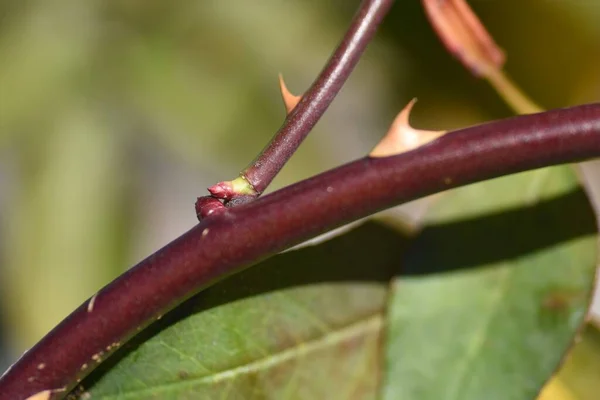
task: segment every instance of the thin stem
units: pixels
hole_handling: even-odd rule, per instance
[[[0,400],[20,400],[47,389],[71,389],[103,360],[139,331],[189,297],[217,281],[310,238],[386,208],[452,188],[495,177],[551,165],[580,161],[600,156],[600,103],[517,117],[451,132],[431,143],[406,153],[384,158],[363,158],[280,190],[243,206],[224,209],[207,217],[199,224],[122,275],[84,303],[13,365],[0,380]]]
[[[315,81],[292,112],[287,117],[283,125],[261,153],[241,174],[250,184],[258,196],[262,193],[293,154],[329,106],[351,73],[368,44],[375,34],[377,28],[393,4],[394,0],[364,0],[361,4],[343,39]]]
[[[538,105],[532,100],[507,76],[503,70],[497,69],[489,72],[486,78],[491,85],[509,106],[518,114],[526,114],[537,113],[543,111],[543,108]]]

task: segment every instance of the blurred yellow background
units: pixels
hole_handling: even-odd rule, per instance
[[[0,9],[0,371],[77,306],[121,272],[195,224],[194,201],[211,183],[232,178],[261,150],[284,119],[284,111],[278,91],[277,74],[282,71],[291,90],[298,94],[310,85],[342,35],[359,1],[208,0],[171,2],[164,0],[1,0]],[[350,80],[313,133],[275,181],[272,190],[366,154],[385,131],[397,112],[413,97],[420,98],[413,115],[413,124],[426,129],[449,129],[512,115],[486,82],[475,79],[447,54],[428,24],[419,1],[398,1]],[[532,98],[547,109],[600,100],[600,0],[502,0],[469,2],[508,56],[507,71]],[[590,163],[589,177],[600,168]]]

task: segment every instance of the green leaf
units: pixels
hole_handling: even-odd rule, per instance
[[[600,373],[600,331],[597,325],[587,324],[581,336],[558,373],[544,389],[538,400],[595,400],[600,392],[600,381],[598,377]]]
[[[324,243],[284,253],[230,278],[206,290],[161,320],[100,367],[82,386],[96,399],[375,399],[380,383],[380,336],[389,280],[397,269],[407,242],[406,237],[396,230],[372,221]]]
[[[533,399],[556,368],[584,319],[593,288],[596,260],[596,229],[594,213],[571,168],[556,167],[493,180],[452,191],[432,208],[425,229],[411,248],[403,265],[404,274],[393,282],[389,305],[383,398],[408,400]]]

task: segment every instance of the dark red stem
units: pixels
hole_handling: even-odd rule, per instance
[[[248,204],[222,210],[207,217],[195,227],[122,275],[77,309],[17,362],[0,380],[0,400],[19,400],[46,389],[71,388],[114,350],[150,323],[192,295],[221,279],[272,255],[317,235],[391,206],[469,183],[540,167],[600,157],[600,103],[513,118],[455,131],[427,145],[407,153],[385,158],[363,158],[278,191]]]
[[[287,117],[283,125],[271,141],[261,153],[242,173],[254,188],[258,196],[262,193],[293,154],[329,106],[351,73],[368,44],[375,34],[377,28],[393,4],[394,0],[363,0],[352,22],[343,39],[313,84],[303,96],[301,101]]]

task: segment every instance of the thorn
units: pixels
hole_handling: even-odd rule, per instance
[[[498,70],[502,68],[505,60],[504,52],[498,47],[489,33],[465,0],[421,0],[430,22],[448,51],[458,59],[476,76],[487,76],[491,70]]]
[[[26,400],[49,400],[52,394],[52,390],[44,390],[28,397],[27,398]]]
[[[443,135],[447,131],[436,131],[420,130],[412,128],[409,123],[410,112],[417,100],[414,98],[407,105],[397,116],[391,125],[387,133],[369,154],[370,157],[385,157],[394,155],[409,151],[421,146],[434,140]]]
[[[298,96],[291,93],[288,89],[284,81],[282,74],[280,72],[279,77],[279,83],[281,95],[286,109],[286,114],[290,114],[293,109],[294,109],[299,102],[303,96]]]
[[[97,293],[93,295],[89,301],[87,306],[87,310],[88,312],[92,312],[94,308],[95,302],[98,295],[98,293]]]
[[[44,390],[36,393],[26,398],[25,400],[49,400],[54,393],[66,392],[66,388],[60,388],[58,389],[54,389]]]

